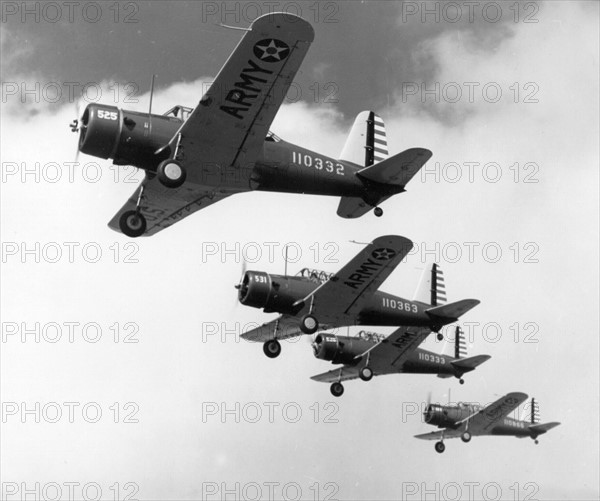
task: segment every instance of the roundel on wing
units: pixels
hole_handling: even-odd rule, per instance
[[[285,43],[276,39],[263,39],[255,44],[253,50],[255,55],[259,60],[270,63],[282,61],[289,55],[289,46]]]
[[[372,257],[377,260],[382,261],[390,260],[391,259],[396,255],[396,251],[392,249],[388,248],[377,248],[379,249],[375,249],[372,253]]]

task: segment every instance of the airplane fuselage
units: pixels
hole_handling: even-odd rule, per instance
[[[269,135],[265,140],[257,158],[248,165],[235,166],[219,165],[211,161],[210,155],[203,158],[186,158],[185,163],[188,174],[187,181],[205,189],[227,189],[233,192],[242,192],[255,190],[320,195],[360,197],[375,202],[382,196],[389,196],[402,191],[404,187],[374,183],[355,175],[361,166],[320,154]],[[174,116],[156,115],[120,109],[113,106],[95,104],[89,106],[82,119],[83,123],[79,146],[81,151],[90,155],[113,160],[115,165],[132,165],[153,174],[161,162],[173,154],[169,143],[184,123],[182,119]]]
[[[311,280],[301,277],[273,275],[262,272],[247,271],[247,285],[241,290],[240,301],[245,305],[263,309],[267,313],[275,312],[283,314],[301,316],[307,314],[311,308],[309,304],[298,304],[319,286],[320,282]],[[393,326],[405,325],[441,327],[439,318],[434,319],[425,312],[431,306],[424,303],[407,299],[380,291],[376,291],[356,316],[352,317],[347,316],[333,326],[360,325]],[[314,314],[319,317],[319,311]],[[324,324],[328,323],[325,319]]]

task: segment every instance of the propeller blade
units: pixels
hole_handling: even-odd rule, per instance
[[[80,112],[80,102],[78,99],[75,103],[75,110],[76,118],[70,124],[71,131],[75,133],[79,132],[80,128],[81,119]],[[79,150],[79,138],[76,144],[76,151],[74,157],[74,162],[77,163],[79,158],[80,151]]]
[[[244,277],[246,273],[247,268],[247,264],[246,260],[242,258],[241,269],[241,274],[240,279],[238,283],[234,285],[234,288],[238,290],[238,291],[241,289]],[[237,296],[236,295],[234,309],[236,309],[239,305],[239,301]]]

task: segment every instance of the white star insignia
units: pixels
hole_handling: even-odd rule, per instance
[[[269,45],[265,46],[256,45],[256,48],[263,51],[263,53],[260,57],[261,60],[269,57],[273,57],[278,60],[282,60],[280,53],[286,50],[285,48],[279,48],[275,45],[275,41],[271,38]]]

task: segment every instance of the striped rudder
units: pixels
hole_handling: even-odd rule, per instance
[[[385,126],[383,120],[378,115],[370,111],[367,132],[367,143],[365,149],[365,167],[386,159],[389,155],[387,145]]]
[[[435,306],[443,305],[447,303],[445,283],[444,280],[443,272],[437,263],[434,263],[432,269],[432,285],[431,290],[432,294],[431,303],[434,307]]]
[[[464,338],[464,333],[460,327],[461,326],[457,326],[455,330],[455,350],[454,357],[458,359],[466,357],[467,351],[466,342]]]
[[[350,131],[339,157],[340,160],[348,161],[361,166],[367,167],[388,158],[388,152],[387,141],[384,122],[378,115],[371,111],[364,111],[358,114]]]
[[[443,272],[437,263],[432,263],[427,265],[423,272],[418,286],[412,299],[433,306],[439,306],[447,303],[445,286]]]
[[[531,414],[530,421],[531,419],[531,424],[538,424],[540,421],[539,406],[537,402],[533,397],[531,400]]]

